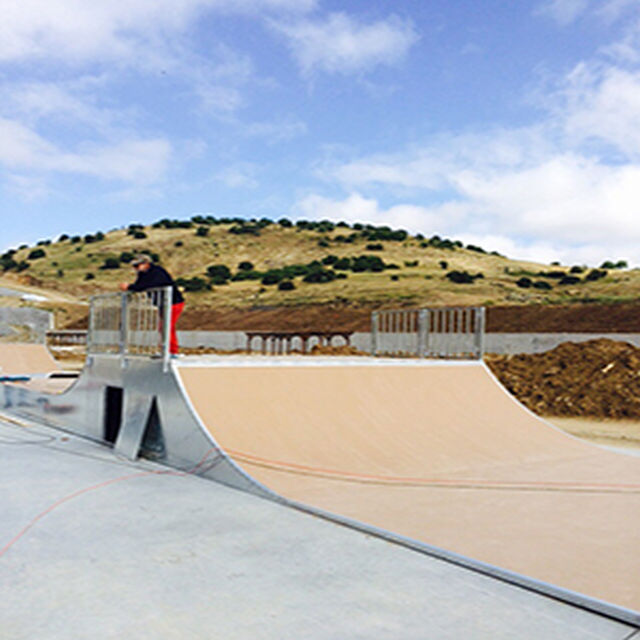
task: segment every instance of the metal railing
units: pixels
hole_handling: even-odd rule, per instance
[[[482,359],[484,353],[485,309],[481,307],[444,307],[422,309],[377,311],[372,313],[371,340],[371,351],[373,355],[388,355],[409,357],[434,358]]]
[[[139,292],[127,292],[96,295],[92,297],[90,303],[89,326],[87,338],[87,354],[112,354],[161,357],[167,362],[169,357],[169,338],[172,295],[172,287],[162,287]]]

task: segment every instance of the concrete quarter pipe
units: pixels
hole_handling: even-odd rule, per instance
[[[351,359],[291,359],[184,361],[175,370],[199,419],[224,451],[253,478],[282,496],[558,586],[629,609],[640,610],[640,459],[608,451],[565,435],[527,411],[505,392],[482,363],[445,363]]]

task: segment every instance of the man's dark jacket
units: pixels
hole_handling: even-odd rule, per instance
[[[129,285],[128,291],[142,291],[153,288],[169,286],[172,286],[172,304],[178,304],[185,301],[182,294],[167,271],[161,266],[154,264],[150,264],[150,268],[145,271],[139,271],[135,282]]]

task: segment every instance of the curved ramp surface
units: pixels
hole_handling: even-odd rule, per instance
[[[210,433],[235,461],[260,482],[285,497],[632,610],[640,611],[640,459],[608,451],[571,437],[540,420],[512,399],[481,363],[435,363],[369,360],[244,359],[182,364],[177,370],[192,404]]]
[[[0,376],[15,375],[44,374],[59,371],[60,367],[44,344],[32,344],[4,343],[0,345]]]

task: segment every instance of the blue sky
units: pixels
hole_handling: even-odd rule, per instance
[[[640,0],[459,0],[125,0],[0,0],[0,249],[68,233],[85,233],[168,217],[186,218],[196,214],[280,217],[371,222],[459,239],[514,257],[591,264],[622,258],[639,265],[640,225]]]

